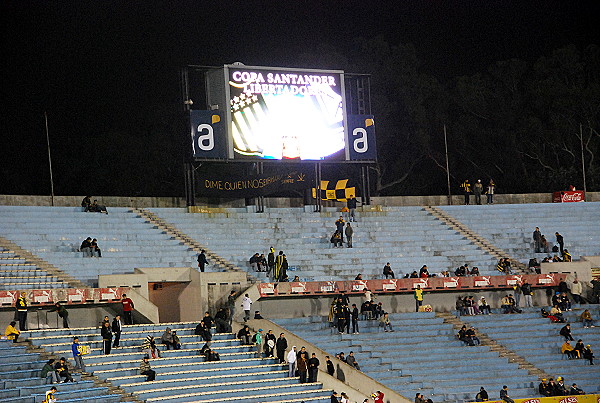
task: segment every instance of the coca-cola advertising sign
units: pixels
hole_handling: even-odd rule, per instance
[[[563,191],[559,192],[553,192],[553,202],[557,203],[572,202],[585,202],[585,193],[582,191]]]

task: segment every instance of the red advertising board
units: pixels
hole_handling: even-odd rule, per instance
[[[26,291],[26,296],[29,305],[39,306],[52,305],[58,302],[71,305],[91,303],[113,303],[121,300],[123,293],[127,292],[128,288],[119,287],[117,288],[67,288],[69,289],[28,290],[0,291],[0,306],[6,307],[9,306],[14,306],[21,293]]]
[[[553,192],[553,203],[576,202],[585,202],[585,193],[582,191],[562,191],[558,192]]]
[[[430,292],[444,292],[456,290],[477,290],[506,289],[511,288],[518,283],[528,282],[534,287],[542,287],[557,286],[559,282],[565,278],[565,274],[536,274],[534,275],[484,276],[470,277],[442,277],[390,279],[341,281],[261,283],[258,286],[261,297],[296,296],[300,295],[315,296],[342,293],[362,293],[366,289],[376,293],[406,293],[411,292],[418,286]]]

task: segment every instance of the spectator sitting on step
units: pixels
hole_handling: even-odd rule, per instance
[[[410,275],[409,277],[412,278],[417,278],[419,277],[417,272],[415,269]]]
[[[560,257],[557,257],[559,256],[555,254],[552,259],[552,262],[562,262],[562,261]]]
[[[510,307],[510,313],[521,313],[522,311],[517,307],[516,302],[512,294],[509,294],[508,299],[509,299]]]
[[[182,345],[181,346],[181,342],[176,332],[177,331],[172,331],[173,341],[173,346],[174,350],[180,350]]]
[[[582,341],[582,339],[579,339],[575,345],[574,348],[577,354],[577,358],[582,358],[583,356],[583,351],[585,347]]]
[[[201,336],[201,338],[205,341],[211,341],[212,337],[211,333],[203,321],[199,321],[201,322],[196,326],[194,334],[197,335]]]
[[[260,311],[255,311],[254,318],[255,319],[264,319],[260,313]]]
[[[419,277],[421,278],[425,278],[429,277],[429,274],[427,265],[423,265],[419,272]]]
[[[472,325],[466,332],[466,336],[469,341],[470,339],[474,346],[475,345],[480,345],[481,343],[479,338],[477,337],[475,329]]]
[[[379,324],[380,327],[383,327],[384,332],[393,332],[393,328],[390,321],[388,313],[384,313],[382,317],[379,320],[380,323]]]
[[[553,395],[553,391],[548,383],[546,378],[543,378],[541,382],[538,387],[538,391],[540,395],[547,397],[551,397]]]
[[[84,257],[91,257],[93,256],[91,248],[91,243],[92,239],[91,237],[87,237],[81,244],[79,250],[81,252],[82,252]]]
[[[501,299],[501,308],[503,309],[503,313],[506,314],[511,313],[511,307],[510,300],[508,295],[504,295],[506,296]]]
[[[480,276],[480,273],[478,267],[475,266],[471,271],[470,275],[473,276]]]
[[[514,400],[509,397],[508,392],[508,388],[505,384],[502,389],[500,391],[500,399],[506,402],[507,403],[514,403]]]
[[[377,320],[378,319],[384,314],[383,305],[382,307],[382,302],[380,302],[377,305],[373,306],[372,307],[372,313],[373,319]]]
[[[69,372],[65,357],[61,357],[59,361],[55,365],[55,369],[60,377],[64,378],[63,382],[74,382],[74,381]]]
[[[300,280],[299,276],[296,275],[291,282],[300,282]]]
[[[206,352],[205,354],[206,360],[207,361],[209,362],[220,361],[220,355],[214,350],[209,348]]]
[[[340,232],[336,230],[333,234],[330,240],[330,241],[333,245],[334,248],[341,247],[343,246],[342,236]]]
[[[355,280],[363,280],[361,272],[360,274],[359,272],[355,278]]]
[[[9,325],[7,327],[5,331],[5,335],[8,340],[13,340],[13,344],[18,342],[18,338],[20,334],[20,331],[16,329],[16,321],[11,321]]]
[[[480,387],[480,392],[476,394],[475,400],[476,398],[476,402],[484,402],[489,400],[489,397],[487,391],[483,388],[485,387]]]
[[[567,311],[571,311],[571,303],[566,292],[562,292],[559,297],[559,308],[564,311],[569,310]]]
[[[146,354],[149,358],[150,357],[154,359],[157,358],[161,358],[160,352],[156,345],[154,337],[150,335],[148,335],[144,341],[142,345],[142,353]]]
[[[349,355],[346,358],[346,363],[350,365],[356,369],[360,371],[360,367],[358,363],[355,358],[353,351],[350,351]]]
[[[92,212],[96,212],[108,214],[106,207],[107,206],[102,205],[99,205],[97,200],[96,198],[90,206],[88,211]]]
[[[565,384],[564,383],[564,378],[559,376],[557,379],[557,382],[555,388],[554,396],[567,396],[568,392]]]
[[[461,266],[455,270],[455,276],[460,277],[465,276],[466,274],[466,268],[465,266]]]
[[[562,312],[556,303],[551,309],[548,318],[553,322],[565,323],[565,320]]]
[[[363,320],[368,320],[372,319],[373,315],[371,301],[366,301],[362,303],[361,308],[361,314],[363,318]]]
[[[238,331],[237,336],[238,339],[241,339],[243,344],[247,345],[251,345],[251,333],[249,327],[250,326],[244,325],[244,327]]]
[[[549,245],[545,235],[542,235],[541,238],[541,243],[542,251],[545,253],[549,253],[550,251]]]
[[[491,314],[491,308],[489,304],[487,303],[486,299],[482,296],[478,302],[479,309],[482,314],[486,314],[486,311],[488,315]]]
[[[173,336],[170,328],[168,326],[161,337],[161,342],[165,345],[167,350],[170,350],[171,347],[173,347]]]
[[[531,271],[536,273],[539,274],[540,274],[540,264],[537,259],[537,258],[534,257],[529,260],[528,267]]]
[[[594,322],[591,314],[589,311],[589,309],[585,309],[583,313],[581,314],[581,318],[583,325],[584,328],[593,327],[591,328],[595,327],[594,324]]]
[[[477,315],[481,314],[477,301],[475,301],[474,296],[469,296],[470,303],[473,308],[475,315]]]
[[[388,277],[393,279],[395,278],[394,273],[390,265],[390,262],[387,262],[383,269],[383,274],[386,280]]]
[[[457,335],[457,338],[461,341],[465,343],[467,345],[474,346],[474,345],[473,341],[468,338],[467,335],[467,330],[466,325],[463,325],[459,331]]]
[[[202,347],[199,352],[199,355],[201,355],[206,357],[207,353],[207,351],[209,351],[212,344],[212,342],[208,341]]]
[[[94,238],[91,242],[90,249],[92,256],[97,256],[95,257],[101,258],[102,256],[101,249],[98,247],[98,243],[96,238]]]
[[[53,359],[49,359],[43,367],[40,374],[40,377],[50,383],[59,383],[59,377],[58,373],[55,369],[54,366],[55,360]]]
[[[568,250],[566,249],[564,249],[562,255],[562,261],[565,262],[572,262],[572,257]]]
[[[559,334],[564,337],[566,341],[572,341],[574,340],[572,336],[570,325],[568,322],[560,331]]]
[[[91,196],[87,196],[85,197],[84,197],[81,203],[81,205],[83,209],[84,212],[88,212],[91,205]]]
[[[590,345],[589,344],[584,348],[583,353],[583,358],[589,361],[590,365],[594,365],[593,361],[594,357],[594,355]]]
[[[578,387],[576,383],[573,383],[570,389],[569,390],[569,395],[584,395],[585,393],[583,390]]]
[[[467,296],[466,298],[465,296],[463,301],[468,315],[475,315],[474,305],[475,305],[474,301],[469,297]]]
[[[140,365],[140,374],[146,376],[146,382],[153,381],[154,381],[156,376],[156,372],[155,371],[151,369],[151,366],[149,362],[149,358],[148,356],[144,356]]]

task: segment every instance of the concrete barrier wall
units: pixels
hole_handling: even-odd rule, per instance
[[[153,207],[186,207],[185,197],[138,197],[116,196],[92,196],[93,199],[98,199],[99,203],[107,206],[136,207],[148,208]],[[434,195],[432,196],[398,196],[372,197],[371,205],[401,206],[448,205],[448,195]],[[532,193],[530,194],[498,194],[494,196],[494,204],[552,203],[552,193]],[[0,205],[51,206],[51,196],[23,195],[0,195]],[[197,198],[196,205],[202,206],[239,208],[245,206],[244,199]],[[265,198],[265,206],[269,208],[284,207],[303,207],[303,198]],[[80,206],[84,194],[80,196],[54,196],[54,206]],[[600,201],[600,192],[587,192],[587,201]],[[458,205],[463,203],[463,195],[453,195],[451,204]],[[335,207],[342,207],[345,203],[333,202],[325,202],[324,206]]]

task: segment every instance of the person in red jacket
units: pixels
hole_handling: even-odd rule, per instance
[[[126,294],[123,294],[122,299],[123,312],[123,316],[125,321],[125,324],[129,325],[133,325],[133,320],[132,313],[134,308],[134,304],[132,300],[128,298]]]
[[[384,403],[384,393],[380,391],[377,391],[377,392],[373,394],[374,398],[374,403]]]

